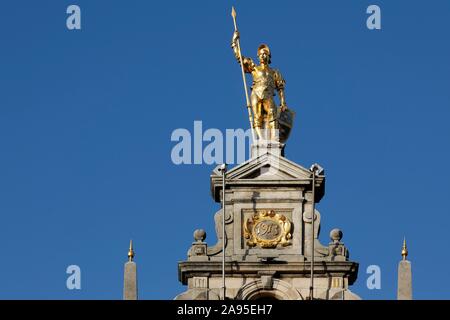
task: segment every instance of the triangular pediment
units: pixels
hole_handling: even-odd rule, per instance
[[[226,174],[226,178],[227,188],[239,185],[253,185],[261,187],[265,186],[288,185],[310,185],[312,176],[311,171],[283,157],[268,152],[257,157],[251,159],[229,170]],[[222,188],[222,174],[217,168],[212,172],[211,179],[211,189],[213,196],[217,201],[221,197],[218,193]],[[325,178],[323,173],[316,177],[316,181],[318,189],[323,189],[323,183]]]
[[[266,180],[288,180],[309,179],[311,176],[311,172],[305,168],[285,158],[270,153],[266,153],[255,158],[253,158],[233,168],[227,172],[227,180],[246,180],[250,179],[255,180],[255,179]],[[221,173],[215,168],[213,175],[221,176]]]

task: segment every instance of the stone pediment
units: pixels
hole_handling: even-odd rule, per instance
[[[233,168],[227,172],[227,188],[231,188],[234,186],[258,186],[262,187],[285,186],[296,186],[301,185],[311,187],[312,181],[311,171],[281,156],[270,153],[266,153],[251,159]],[[222,187],[222,175],[217,168],[213,170],[211,177],[211,189],[213,198],[219,202],[220,200],[220,194]],[[323,174],[316,176],[316,190],[318,201],[323,196],[325,177]]]

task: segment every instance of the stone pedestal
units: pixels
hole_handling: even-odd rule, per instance
[[[268,298],[298,300],[307,299],[309,294],[311,258],[314,254],[314,297],[318,299],[360,299],[350,291],[349,287],[357,278],[358,264],[349,260],[348,248],[341,242],[343,232],[335,228],[330,234],[331,242],[325,246],[318,241],[321,215],[317,209],[312,214],[313,202],[319,202],[325,194],[325,176],[323,172],[315,177],[315,200],[312,195],[312,172],[282,156],[284,148],[283,144],[273,142],[252,147],[252,158],[230,170],[227,175],[226,191],[222,191],[222,177],[220,172],[214,170],[211,176],[211,194],[214,200],[220,203],[224,197],[226,203],[225,222],[225,237],[222,237],[222,210],[217,211],[214,217],[218,242],[212,246],[207,245],[204,237],[196,236],[188,255],[188,260],[178,263],[179,279],[183,284],[188,286],[187,291],[177,296],[176,299],[218,299],[221,295],[222,277],[222,241],[225,241],[226,271],[226,298],[231,299],[249,299]],[[314,252],[311,252],[311,240],[314,236]],[[312,230],[312,219],[314,219],[314,230]]]
[[[399,264],[398,269],[398,292],[397,299],[400,300],[412,300],[412,276],[411,265],[410,261],[406,260],[402,260]]]
[[[264,154],[269,153],[270,153],[277,156],[284,156],[284,152],[285,144],[279,142],[266,140],[263,140],[251,145],[251,158],[256,158]]]
[[[135,262],[131,261],[129,261],[125,263],[124,270],[124,284],[123,299],[126,300],[137,300],[138,296],[137,289],[137,270]]]

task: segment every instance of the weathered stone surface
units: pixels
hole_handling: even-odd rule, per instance
[[[410,261],[406,260],[402,260],[399,264],[398,269],[398,290],[397,299],[400,300],[412,300],[412,274],[411,265]]]
[[[123,299],[126,300],[137,300],[138,298],[137,281],[137,270],[135,262],[131,261],[129,261],[125,263],[124,270],[124,286]]]
[[[285,144],[279,142],[271,141],[263,141],[256,144],[252,144],[251,149],[251,158],[256,158],[264,154],[269,153],[273,154],[277,156],[284,156],[284,152]]]

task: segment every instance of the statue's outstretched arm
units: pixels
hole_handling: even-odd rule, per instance
[[[239,32],[235,31],[233,35],[231,46],[233,50],[233,52],[238,63],[241,63],[240,59],[239,44]],[[252,59],[247,57],[242,56],[244,71],[247,73],[251,73],[254,69],[255,65]]]

